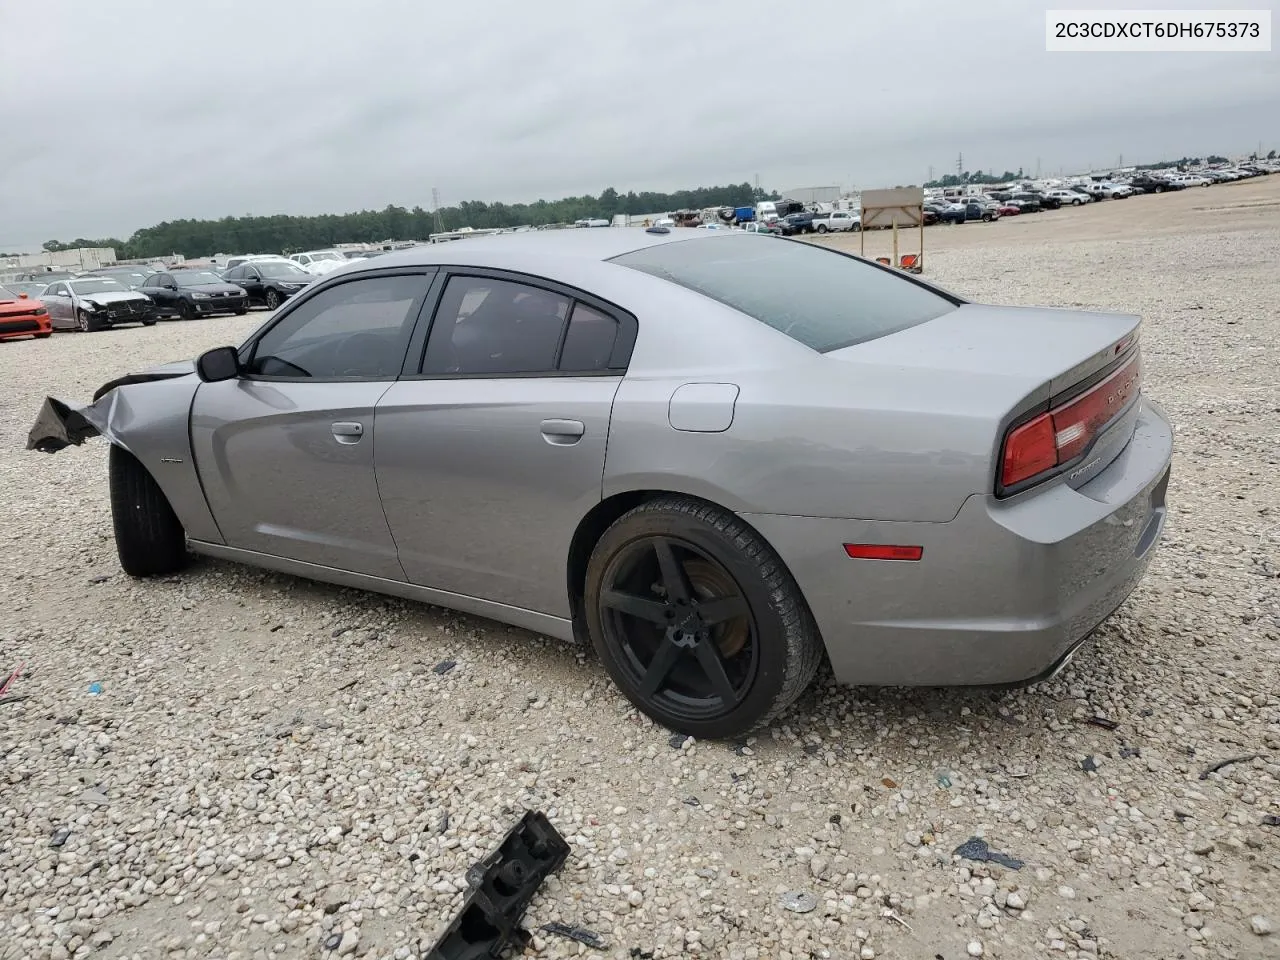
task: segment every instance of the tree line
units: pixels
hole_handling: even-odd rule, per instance
[[[767,193],[747,183],[668,192],[620,192],[610,186],[597,196],[588,195],[524,204],[487,203],[472,200],[431,212],[417,205],[410,209],[389,204],[385,209],[313,216],[286,215],[227,217],[216,220],[176,219],[138,230],[127,241],[113,238],[48,241],[42,247],[48,252],[86,247],[113,247],[118,259],[135,259],[180,254],[191,259],[220,253],[291,252],[329,247],[337,243],[374,243],[386,240],[426,240],[431,233],[455,231],[463,227],[478,229],[572,223],[581,219],[610,219],[617,214],[640,215],[710,207],[751,205],[763,199],[781,199],[776,192]]]

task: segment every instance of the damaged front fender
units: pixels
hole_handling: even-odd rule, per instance
[[[93,395],[93,403],[87,406],[75,408],[53,397],[47,397],[29,434],[27,449],[48,453],[55,453],[71,445],[79,445],[98,434],[129,450],[128,444],[113,430],[112,425],[120,423],[114,408],[120,395],[116,388],[127,385],[167,380],[192,374],[194,369],[191,361],[181,361],[155,368],[142,373],[127,375],[108,382],[97,389]]]
[[[224,541],[203,492],[190,443],[189,423],[193,400],[200,384],[191,361],[182,361],[113,380],[96,390],[92,404],[76,407],[51,396],[46,398],[30,431],[26,449],[49,453],[80,445],[97,435],[131,453],[145,468],[163,492],[190,539],[220,544]]]

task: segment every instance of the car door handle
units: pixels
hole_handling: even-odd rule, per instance
[[[585,433],[585,425],[580,421],[564,419],[546,419],[541,422],[541,432],[544,439],[549,443],[556,445],[571,445],[579,441]]]
[[[363,435],[363,425],[358,422],[336,422],[331,425],[332,435],[337,442],[344,444],[357,444]]]

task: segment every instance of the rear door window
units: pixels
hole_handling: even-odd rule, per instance
[[[615,257],[612,262],[659,277],[714,299],[768,325],[821,353],[882,337],[928,321],[954,310],[960,303],[893,270],[816,245],[799,242],[778,242],[744,234],[710,237],[659,244]]]

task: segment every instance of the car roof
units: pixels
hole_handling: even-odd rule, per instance
[[[728,231],[701,230],[689,228],[666,228],[666,233],[656,233],[642,227],[613,227],[609,228],[577,228],[482,236],[432,244],[384,254],[376,259],[376,268],[445,264],[479,265],[481,261],[519,271],[523,264],[545,263],[547,258],[577,261],[605,261],[643,248],[674,242],[709,241]]]

